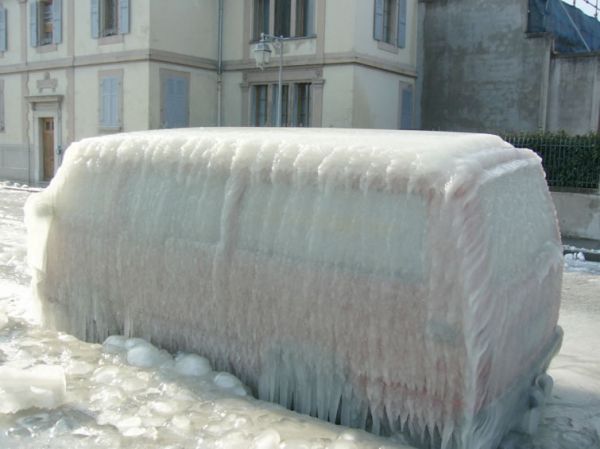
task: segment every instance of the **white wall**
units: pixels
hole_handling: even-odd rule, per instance
[[[74,112],[76,117],[75,126],[75,141],[83,138],[102,134],[99,124],[99,71],[123,70],[123,101],[122,131],[132,131],[148,129],[149,125],[149,104],[151,99],[149,84],[149,69],[147,63],[141,62],[121,65],[117,64],[111,65],[94,66],[78,68],[75,72]]]
[[[190,127],[204,126],[215,126],[216,122],[217,96],[216,91],[217,87],[217,77],[215,72],[201,69],[196,69],[184,66],[169,64],[151,63],[149,70],[149,115],[150,119],[149,126],[152,129],[161,128],[161,84],[160,73],[161,69],[165,69],[178,72],[189,75],[189,123]]]
[[[203,58],[217,59],[218,0],[149,0],[151,13],[150,30],[150,48]]]
[[[21,75],[17,75],[0,76],[3,81],[4,87],[4,92],[5,130],[0,132],[0,179],[6,179],[27,180],[28,176],[27,172],[28,166],[28,147],[25,143],[23,137],[24,128],[23,113],[24,106],[22,92]]]
[[[243,82],[243,77],[241,72],[226,72],[223,76],[223,126],[242,126],[243,107],[241,83]]]
[[[22,135],[24,124],[22,120],[23,109],[25,106],[23,98],[21,76],[18,74],[0,76],[4,83],[4,106],[5,130],[0,132],[0,145],[5,144],[11,144],[22,143]]]
[[[21,39],[21,6],[18,2],[5,0],[0,1],[0,5],[6,9],[7,15],[7,52],[0,52],[0,65],[17,64],[21,59],[21,50],[22,46]]]
[[[563,192],[552,192],[552,196],[557,212],[561,234],[564,237],[573,237],[600,240],[600,195]]]
[[[362,54],[366,54],[390,63],[406,65],[416,67],[417,60],[416,56],[417,42],[417,0],[407,0],[407,17],[406,48],[397,48],[387,45],[382,45],[373,38],[374,6],[374,1],[356,1],[356,12],[353,39],[353,43],[355,51]],[[381,47],[390,49],[385,50]]]
[[[400,96],[399,76],[388,72],[361,67],[357,67],[354,72],[354,111],[352,123],[354,127],[363,128],[376,128],[397,129],[399,124]]]
[[[325,53],[346,53],[354,50],[354,34],[358,22],[361,22],[361,27],[372,27],[373,19],[372,15],[358,19],[357,14],[360,2],[369,3],[373,1],[363,0],[320,0],[325,2],[326,9],[325,16],[326,29],[325,34],[325,44],[324,49]],[[363,19],[365,23],[362,24]]]
[[[93,39],[91,33],[91,13],[89,0],[63,0],[64,15],[67,11],[69,2],[73,2],[75,31],[73,35],[68,27],[63,29],[63,44],[58,47],[67,48],[65,38],[75,37],[74,50],[76,56],[107,54],[113,52],[130,51],[148,48],[150,40],[150,9],[148,5],[148,0],[140,1],[131,0],[130,5],[130,33],[105,39]]]
[[[323,112],[322,127],[352,127],[354,105],[353,101],[354,95],[354,66],[326,66],[323,71],[323,76],[326,80],[323,92]]]

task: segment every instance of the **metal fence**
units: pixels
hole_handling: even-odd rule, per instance
[[[516,147],[528,148],[534,151],[541,157],[547,180],[549,186],[558,189],[572,189],[598,192],[600,187],[600,135],[576,136],[568,136],[560,134],[538,134],[534,135],[520,135],[504,136],[504,139]]]

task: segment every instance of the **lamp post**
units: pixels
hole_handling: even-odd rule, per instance
[[[281,128],[282,124],[282,80],[283,58],[283,43],[284,39],[282,36],[278,37],[270,34],[261,33],[261,38],[254,48],[254,56],[257,66],[263,71],[265,65],[269,64],[272,51],[271,46],[279,52],[279,65],[278,82],[277,115],[276,126]]]

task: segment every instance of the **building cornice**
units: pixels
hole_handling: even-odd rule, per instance
[[[150,49],[143,49],[101,54],[95,54],[8,65],[0,65],[0,75],[64,69],[80,67],[142,62],[166,63],[198,69],[217,71],[217,60],[192,56],[162,50]],[[409,77],[417,78],[416,68],[406,64],[393,63],[385,59],[354,52],[331,53],[318,57],[311,55],[286,57],[285,67],[349,65],[356,65]],[[223,63],[223,71],[245,71],[255,69],[255,64],[253,60],[230,60]]]

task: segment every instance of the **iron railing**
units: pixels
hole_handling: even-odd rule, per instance
[[[523,148],[528,148],[534,151],[541,157],[547,180],[549,186],[556,189],[570,189],[599,192],[600,186],[600,134],[581,136],[569,136],[562,134],[544,133],[546,134],[532,134],[503,136],[506,140],[516,147]]]

